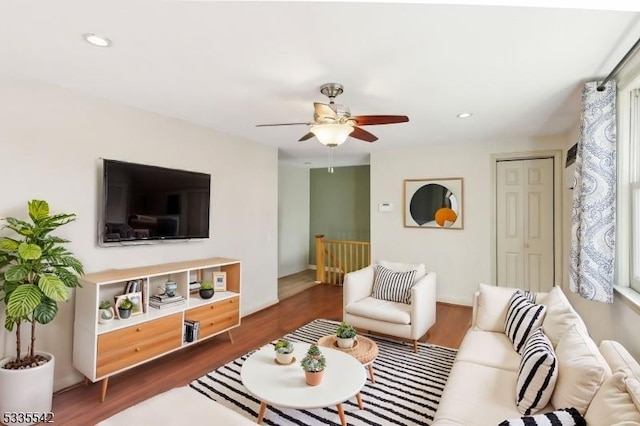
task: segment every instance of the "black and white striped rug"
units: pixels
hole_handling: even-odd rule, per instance
[[[365,406],[364,410],[359,410],[355,398],[342,404],[349,425],[430,425],[432,421],[457,351],[452,349],[419,343],[419,353],[414,353],[411,344],[381,338],[374,336],[368,336],[377,342],[379,354],[373,365],[376,382],[372,384],[368,379],[361,393]],[[190,383],[191,388],[255,421],[257,417],[260,401],[250,395],[240,380],[241,368],[249,353]],[[305,410],[285,409],[269,406],[262,424],[277,426],[298,425],[339,425],[339,417],[335,406],[319,409]],[[339,323],[319,318],[287,335],[289,340],[310,343],[316,342],[320,337],[334,333]]]

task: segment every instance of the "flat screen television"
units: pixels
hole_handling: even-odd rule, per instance
[[[156,240],[209,238],[210,186],[211,175],[204,173],[105,159],[103,159],[103,187],[102,232],[98,239],[102,243],[109,243]]]

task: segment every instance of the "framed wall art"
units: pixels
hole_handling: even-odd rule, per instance
[[[403,212],[404,227],[417,228],[444,229],[463,229],[463,178],[441,178],[439,179],[404,179]]]

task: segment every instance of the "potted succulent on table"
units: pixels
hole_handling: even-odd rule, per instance
[[[320,384],[322,380],[325,367],[326,367],[326,358],[321,353],[319,349],[316,345],[311,345],[305,357],[301,361],[301,365],[305,373],[306,383],[311,386],[316,386]]]
[[[200,287],[199,290],[199,296],[203,299],[210,299],[214,294],[214,289],[212,283],[208,282],[202,282]]]
[[[120,319],[128,319],[131,315],[133,304],[131,300],[127,298],[123,299],[118,306],[118,314]]]
[[[274,346],[274,349],[276,353],[276,360],[278,364],[284,365],[288,365],[294,362],[293,355],[294,348],[293,344],[289,341],[285,339],[279,339]]]
[[[101,324],[107,324],[111,322],[114,318],[114,313],[110,302],[105,300],[104,300],[99,303],[98,322]]]
[[[343,321],[339,326],[336,331],[337,343],[338,347],[344,349],[353,347],[355,342],[355,338],[357,333],[354,327]]]
[[[17,235],[0,237],[0,302],[5,302],[5,329],[16,332],[16,356],[0,359],[0,413],[51,413],[55,359],[52,354],[35,350],[36,334],[36,324],[49,324],[58,314],[58,302],[69,300],[69,288],[80,286],[77,275],[84,273],[82,265],[64,245],[68,240],[51,235],[58,228],[75,220],[75,214],[50,214],[48,202],[41,200],[31,200],[27,202],[29,221],[7,216],[4,220],[3,229],[8,229]],[[47,420],[31,416],[31,419],[2,419],[6,424],[22,423],[34,423]],[[23,340],[30,338],[29,351],[22,352]]]

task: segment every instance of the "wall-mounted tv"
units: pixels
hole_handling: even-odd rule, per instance
[[[103,177],[102,230],[98,241],[102,243],[110,243],[157,240],[209,238],[210,186],[211,177],[209,174],[106,159],[103,159]]]

